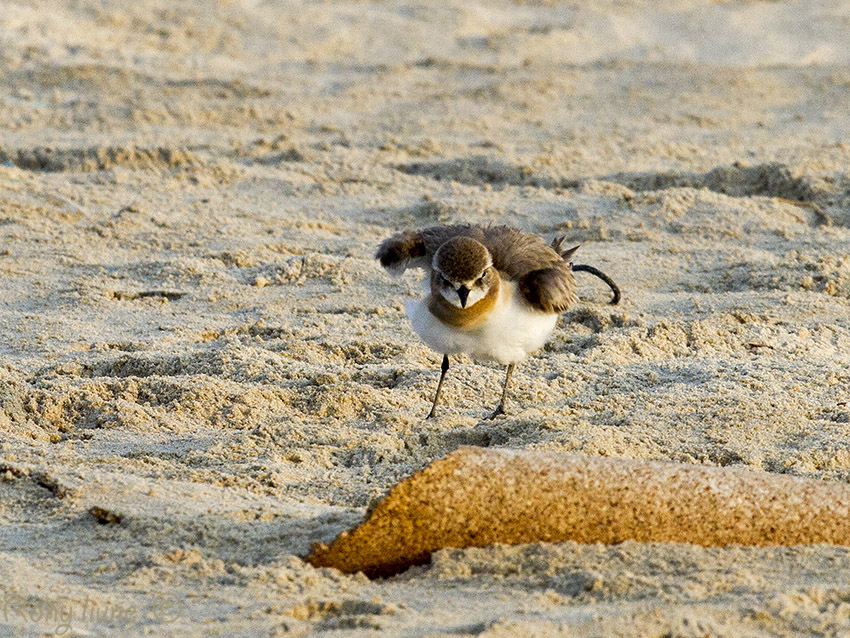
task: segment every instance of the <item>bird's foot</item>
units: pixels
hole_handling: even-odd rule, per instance
[[[500,404],[486,419],[491,420],[501,415],[505,415],[506,413],[503,404]]]

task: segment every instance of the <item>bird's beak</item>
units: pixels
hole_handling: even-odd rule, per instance
[[[462,308],[466,307],[467,300],[470,290],[465,286],[461,286],[457,289],[457,293],[461,303]]]

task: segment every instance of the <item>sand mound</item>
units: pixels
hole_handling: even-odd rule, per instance
[[[342,534],[330,545],[316,544],[307,560],[314,565],[335,567],[346,572],[362,571],[371,576],[390,575],[427,560],[432,552],[447,547],[475,547],[498,543],[511,544],[570,541],[609,544],[632,540],[647,542],[682,542],[706,546],[747,545],[850,544],[850,486],[740,470],[500,449],[462,448],[395,487],[386,499],[379,503],[360,527]]]

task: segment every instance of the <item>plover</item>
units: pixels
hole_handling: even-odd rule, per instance
[[[577,302],[576,289],[572,271],[584,270],[602,278],[615,292],[611,303],[619,302],[619,290],[612,280],[592,266],[572,265],[569,261],[579,246],[561,251],[562,237],[548,245],[542,237],[505,226],[456,225],[432,227],[417,231],[405,231],[383,241],[375,256],[389,273],[399,275],[408,268],[423,268],[429,273],[425,281],[427,293],[423,299],[406,303],[406,312],[414,330],[428,346],[443,355],[440,377],[428,419],[434,416],[445,376],[449,368],[449,356],[466,353],[478,360],[494,361],[507,366],[500,403],[490,418],[504,413],[510,379],[516,364],[529,354],[542,347],[555,328],[559,315]]]

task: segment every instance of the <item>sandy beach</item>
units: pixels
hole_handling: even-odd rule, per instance
[[[347,636],[512,638],[526,636],[850,636],[850,546],[700,547],[674,543],[542,544],[439,550],[428,564],[376,581],[303,562],[309,548],[352,526],[397,482],[464,445],[724,466],[840,482],[850,482],[850,4],[841,0],[634,0],[405,3],[377,2],[7,0],[0,9],[0,634],[11,636]],[[515,371],[508,416],[486,420],[498,400],[504,370],[459,356],[447,379],[439,418],[426,421],[441,359],[417,339],[404,313],[404,303],[420,294],[419,272],[391,279],[372,258],[378,243],[401,229],[457,222],[506,224],[582,245],[575,259],[606,271],[624,290],[621,304],[609,307],[607,286],[579,272],[580,304],[563,315],[550,342]]]

